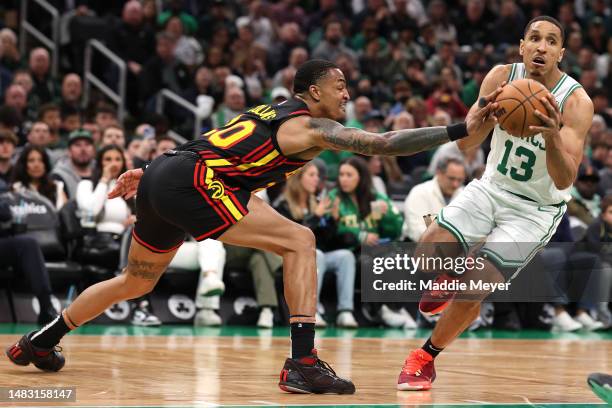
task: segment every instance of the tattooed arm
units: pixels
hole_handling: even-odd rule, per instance
[[[414,129],[395,130],[383,133],[373,133],[354,128],[347,128],[335,121],[323,118],[310,118],[308,125],[316,146],[326,149],[345,150],[368,155],[411,155],[472,134],[477,134],[484,127],[492,126],[496,120],[492,113],[498,104],[492,102],[502,88],[498,89],[486,97],[486,104],[466,118],[465,127],[461,125],[454,125],[446,127],[430,127]]]
[[[415,129],[397,130],[379,134],[368,132],[355,128],[348,128],[332,120],[321,118],[311,118],[309,124],[313,132],[316,144],[326,149],[345,150],[368,155],[408,155],[432,148],[450,141],[446,127],[434,127]]]

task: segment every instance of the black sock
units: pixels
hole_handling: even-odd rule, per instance
[[[297,359],[310,355],[314,347],[315,326],[314,323],[305,323],[300,322],[296,323],[291,323],[291,336],[292,358]]]
[[[431,336],[422,347],[422,349],[433,357],[435,358],[442,350],[443,352],[443,348],[438,348],[434,346],[431,342]]]
[[[32,344],[36,347],[49,349],[52,348],[60,342],[61,338],[72,330],[67,325],[62,314],[61,314],[51,322],[35,333],[31,338]]]
[[[39,302],[40,311],[41,315],[43,313],[52,314],[50,313],[56,314],[51,302],[50,295],[51,294],[44,294],[38,295],[36,296]]]

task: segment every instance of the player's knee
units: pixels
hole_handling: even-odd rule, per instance
[[[296,249],[298,252],[315,255],[316,251],[316,239],[314,233],[309,228],[300,226],[296,237],[298,242],[296,242]]]

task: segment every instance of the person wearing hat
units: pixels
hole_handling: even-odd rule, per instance
[[[272,103],[273,104],[277,104],[282,102],[291,98],[291,94],[287,88],[280,86],[279,86],[272,89],[270,96]]]
[[[82,129],[80,129],[70,133],[68,141],[68,156],[67,160],[61,160],[55,167],[52,172],[52,177],[64,183],[65,192],[69,199],[76,197],[77,184],[83,179],[88,179],[92,177],[93,163],[95,154],[95,150],[93,138],[90,132]]]
[[[596,170],[591,164],[580,164],[576,181],[571,193],[573,199],[568,204],[568,212],[572,226],[581,226],[585,228],[593,222],[600,214],[600,207],[601,197],[597,194],[598,184],[600,180],[600,176]]]
[[[14,133],[9,130],[0,130],[0,179],[7,183],[9,182],[9,178],[12,170],[12,160],[18,141],[17,137]]]

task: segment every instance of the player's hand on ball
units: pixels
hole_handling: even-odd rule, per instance
[[[507,83],[505,81],[500,85],[494,91],[480,98],[478,102],[478,109],[471,114],[468,114],[466,121],[467,130],[469,135],[479,133],[484,128],[490,130],[496,125],[497,119],[493,113],[497,110],[498,105],[495,101],[497,97],[502,91],[502,87]]]
[[[549,137],[558,134],[561,126],[561,113],[554,97],[550,93],[540,99],[546,108],[547,112],[545,114],[536,109],[534,113],[542,122],[543,126],[529,126],[529,130],[541,133],[545,137]]]
[[[134,170],[129,170],[121,175],[118,179],[116,184],[112,190],[108,194],[108,198],[111,199],[123,196],[126,200],[133,197],[137,191],[138,185],[143,174],[143,169],[132,169]]]

